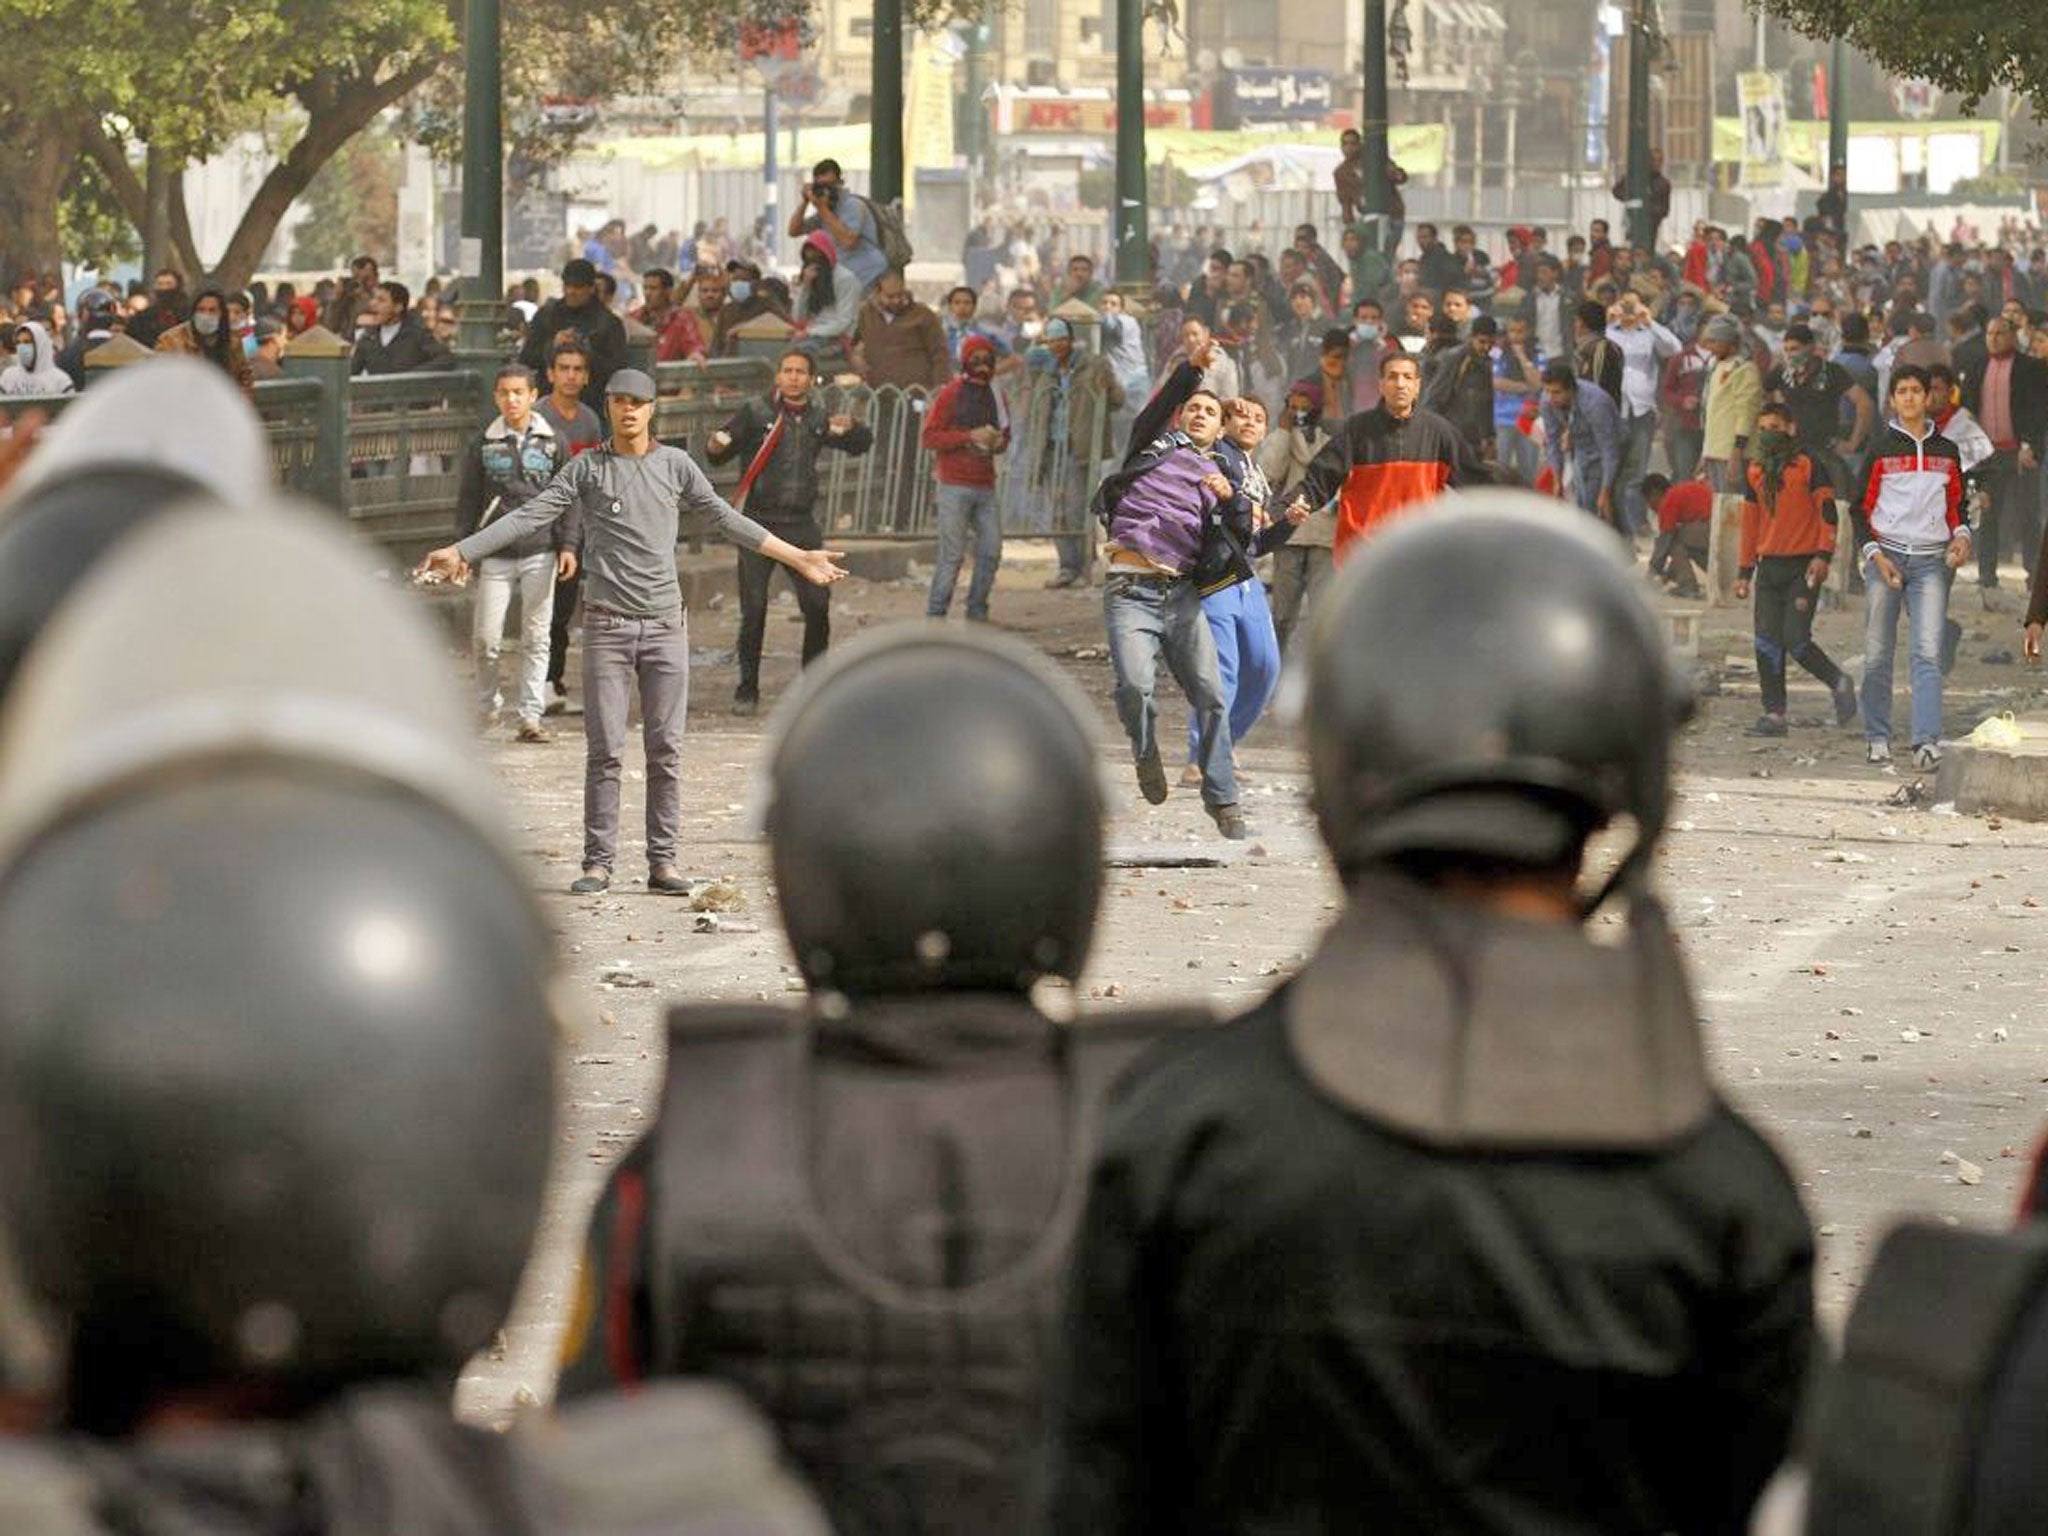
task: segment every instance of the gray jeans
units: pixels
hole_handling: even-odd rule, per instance
[[[1333,550],[1330,546],[1300,545],[1289,542],[1274,550],[1272,609],[1277,638],[1283,657],[1287,654],[1291,636],[1306,618],[1333,571]]]
[[[650,868],[675,863],[680,813],[680,764],[686,712],[689,653],[686,614],[642,620],[586,606],[583,628],[582,675],[585,703],[586,762],[583,865],[612,870],[616,858],[620,813],[620,783],[633,689],[638,686],[646,764],[646,845]]]
[[[993,488],[937,485],[936,519],[937,551],[927,609],[928,617],[944,618],[950,606],[960,570],[972,535],[973,561],[965,613],[970,620],[987,620],[991,593],[1002,556],[1002,536]]]

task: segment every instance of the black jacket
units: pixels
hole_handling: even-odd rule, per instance
[[[2014,426],[2020,442],[2040,450],[2048,433],[2048,362],[2024,353],[2015,353],[2013,357],[2010,407]],[[1983,418],[1981,407],[1984,376],[1990,360],[1988,351],[1979,351],[1970,358],[1966,366],[1958,361],[1958,386],[1962,404],[1981,425]]]
[[[867,453],[874,442],[871,428],[857,421],[848,433],[835,437],[828,434],[829,413],[814,395],[802,416],[794,417],[773,455],[749,491],[742,509],[751,517],[772,527],[813,521],[818,491],[818,457],[827,448],[855,456]],[[772,430],[779,407],[773,397],[761,396],[746,401],[723,428],[729,440],[723,449],[707,449],[705,456],[713,465],[736,459],[744,473]]]
[[[626,364],[626,337],[621,319],[594,299],[581,308],[571,308],[560,297],[543,305],[530,324],[518,360],[545,380],[548,360],[560,332],[575,329],[589,347],[590,381],[585,392],[587,398],[601,402],[605,387],[612,375]]]
[[[388,375],[442,367],[448,364],[450,355],[445,347],[427,332],[415,314],[409,311],[402,318],[389,344],[383,341],[377,328],[365,330],[357,339],[351,361],[351,373],[355,375]]]
[[[1286,988],[1234,1025],[1158,1047],[1127,1076],[1109,1107],[1070,1281],[1063,1398],[1056,1403],[1049,1531],[1065,1536],[1320,1536],[1339,1531],[1515,1536],[1605,1536],[1745,1532],[1752,1502],[1787,1450],[1810,1346],[1812,1241],[1789,1176],[1767,1145],[1725,1106],[1668,1148],[1626,1155],[1435,1150],[1363,1117],[1313,1085],[1287,1039]]]

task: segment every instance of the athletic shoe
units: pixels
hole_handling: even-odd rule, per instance
[[[1184,768],[1177,782],[1180,788],[1199,789],[1203,782],[1201,771],[1195,764],[1189,763]]]
[[[1746,734],[1755,737],[1781,738],[1788,735],[1788,723],[1783,717],[1771,714],[1764,714],[1748,728]]]
[[[731,709],[732,715],[743,718],[756,716],[758,709],[758,696],[742,694],[735,696]]]
[[[1081,583],[1082,579],[1081,573],[1067,570],[1062,570],[1044,584],[1047,590],[1065,589]]]
[[[554,739],[552,732],[537,721],[525,721],[519,727],[515,736],[519,742],[533,744],[549,743]]]
[[[550,683],[550,696],[544,707],[544,715],[557,716],[563,714],[567,709],[568,695],[565,685],[560,682]]]
[[[1939,768],[1942,761],[1942,753],[1938,744],[1933,742],[1925,742],[1915,746],[1913,750],[1913,764],[1916,771],[1931,772]]]
[[[1866,760],[1867,764],[1888,766],[1892,758],[1891,750],[1888,741],[1872,741],[1867,744]]]

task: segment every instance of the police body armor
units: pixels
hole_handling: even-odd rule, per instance
[[[2048,1228],[2032,1221],[2010,1235],[1908,1223],[1888,1235],[1866,1278],[1846,1330],[1841,1361],[1824,1389],[1812,1443],[1809,1536],[2023,1536],[2048,1530],[2048,1466],[2041,1454],[2048,1432]]]
[[[1063,1028],[1020,999],[972,995],[867,1004],[837,1024],[770,1008],[695,1007],[673,1011],[661,1135],[650,1139],[651,1161],[624,1171],[616,1195],[646,1202],[651,1335],[646,1363],[654,1372],[714,1377],[740,1386],[773,1421],[843,1536],[1001,1536],[1026,1529],[1067,1260],[1083,1204],[1103,1100],[1116,1076],[1155,1038],[1190,1021],[1186,1015],[1133,1015]]]

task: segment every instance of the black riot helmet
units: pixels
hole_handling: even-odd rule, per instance
[[[179,1392],[229,1390],[284,1413],[353,1380],[452,1373],[503,1324],[536,1227],[554,1127],[551,943],[523,882],[490,833],[490,787],[454,735],[462,706],[426,622],[311,511],[256,517],[195,509],[133,535],[93,572],[35,648],[0,726],[0,1246],[41,1323],[75,1426],[115,1435]],[[248,583],[247,569],[291,572],[290,582]]]
[[[1613,883],[1639,870],[1664,826],[1673,731],[1690,710],[1690,694],[1610,532],[1527,492],[1493,490],[1444,498],[1431,510],[1399,521],[1355,555],[1317,617],[1311,655],[1308,712],[1315,801],[1324,838],[1345,875],[1403,855],[1436,854],[1509,864],[1548,865],[1573,857],[1589,832],[1621,815],[1635,820],[1639,838]]]
[[[170,508],[204,493],[238,508],[258,504],[271,479],[267,446],[256,414],[220,370],[186,358],[167,358],[124,370],[96,387],[62,415],[34,451],[0,507],[0,698],[4,698],[29,647],[87,570],[124,538]]]
[[[804,976],[816,987],[870,995],[930,989],[1025,989],[1041,976],[1076,977],[1085,961],[1100,898],[1104,819],[1095,748],[1075,689],[1033,651],[997,636],[904,625],[839,651],[807,674],[779,723],[768,767],[767,822],[779,900],[790,941]]]

